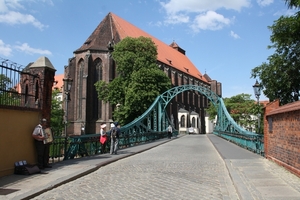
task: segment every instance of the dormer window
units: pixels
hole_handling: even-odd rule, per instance
[[[91,41],[89,40],[84,43],[86,45],[90,44]]]
[[[166,58],[166,60],[170,63],[168,64],[172,65],[172,61]]]

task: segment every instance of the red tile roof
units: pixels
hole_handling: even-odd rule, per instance
[[[142,36],[151,38],[156,45],[157,45],[158,57],[157,59],[161,62],[173,67],[198,79],[200,79],[204,81],[204,82],[208,82],[207,81],[200,71],[196,68],[192,62],[188,59],[188,57],[171,47],[163,42],[140,29],[116,15],[112,13],[107,14],[110,15],[112,19],[115,24],[121,39],[124,39],[126,37],[132,37],[136,38]]]
[[[63,85],[63,82],[64,74],[57,74],[59,75],[55,75],[54,80],[55,78],[54,83],[52,89],[52,90],[57,89],[62,92],[63,88],[62,89]]]

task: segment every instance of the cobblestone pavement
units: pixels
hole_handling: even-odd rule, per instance
[[[190,199],[212,200],[216,199],[229,200],[235,200],[239,198],[228,173],[225,163],[206,135],[190,135],[169,142],[139,154],[134,155],[104,166],[92,173],[44,193],[33,199],[55,199],[60,200],[69,199],[127,199],[158,199],[162,200],[167,199]]]

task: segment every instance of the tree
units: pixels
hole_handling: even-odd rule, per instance
[[[54,136],[61,136],[63,131],[64,125],[64,111],[62,108],[62,101],[59,97],[60,91],[58,90],[54,90],[53,92],[52,90],[52,94],[51,113],[51,128]]]
[[[268,46],[269,49],[273,48],[275,50],[274,54],[268,57],[269,63],[265,62],[261,65],[252,69],[251,78],[259,77],[261,84],[264,88],[263,93],[272,101],[276,99],[280,100],[281,104],[285,104],[291,102],[299,100],[300,84],[300,19],[299,15],[296,15],[288,17],[282,16],[277,20],[275,21],[273,25],[268,27],[272,32],[270,39],[273,44]],[[285,1],[290,3],[291,6],[297,6],[297,1]],[[299,2],[298,5],[299,8]]]
[[[8,90],[8,86],[12,83],[10,79],[3,74],[0,74],[0,90],[1,92],[5,90]]]
[[[261,105],[257,105],[257,104],[254,100],[250,99],[251,95],[243,93],[229,98],[224,98],[223,100],[226,108],[228,112],[235,122],[241,126],[248,130],[253,131],[252,129],[257,126],[257,119],[252,117],[255,116],[263,116],[262,107]],[[209,115],[210,119],[214,119],[217,114],[217,108],[212,103],[206,111]],[[262,120],[260,120],[261,124],[260,127],[262,127]],[[261,131],[259,130],[254,131],[258,133]]]
[[[300,1],[298,0],[286,0],[286,4],[288,5],[288,8],[299,8],[300,6]]]
[[[16,89],[11,87],[12,83],[11,79],[4,75],[5,74],[0,74],[0,104],[2,105],[19,106],[20,104],[20,95]]]
[[[147,108],[151,105],[157,96],[171,88],[171,81],[163,71],[158,68],[157,61],[157,49],[153,41],[149,38],[143,37],[135,38],[127,37],[115,45],[114,51],[112,53],[112,57],[116,63],[117,69],[116,69],[118,76],[114,80],[109,83],[103,81],[99,81],[95,84],[99,99],[109,103],[113,106],[119,105],[113,113],[114,119],[123,124],[127,124],[145,112]]]

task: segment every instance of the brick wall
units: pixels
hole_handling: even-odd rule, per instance
[[[300,176],[300,102],[294,102],[283,106],[279,106],[279,102],[275,101],[266,106],[265,115],[264,131],[265,135],[265,152],[266,158],[274,161],[278,164],[284,167],[295,174]]]

